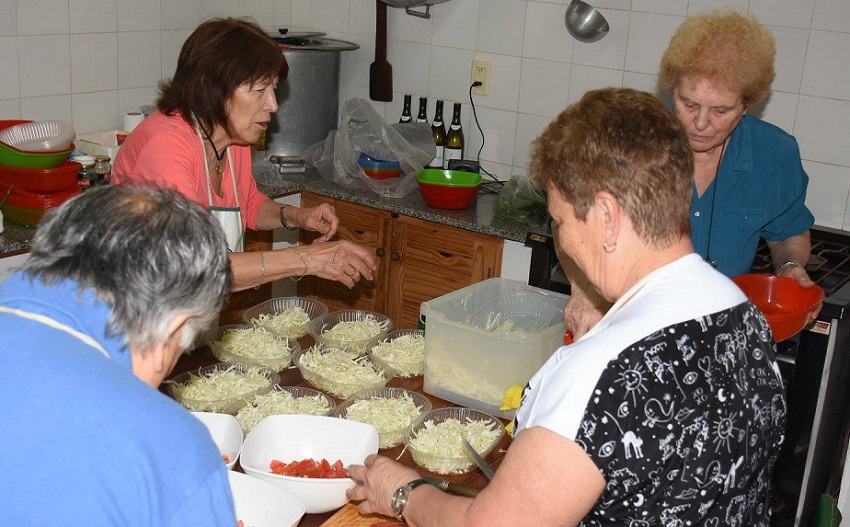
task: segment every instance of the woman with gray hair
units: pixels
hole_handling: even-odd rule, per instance
[[[226,467],[203,424],[157,389],[182,354],[213,321],[227,299],[231,277],[224,234],[209,214],[173,191],[114,186],[99,188],[72,200],[47,215],[35,233],[31,256],[22,269],[0,284],[0,330],[7,356],[16,360],[0,373],[0,392],[6,423],[0,438],[0,451],[8,453],[0,488],[0,504],[10,524],[45,525],[58,522],[67,525],[234,525],[235,518]]]

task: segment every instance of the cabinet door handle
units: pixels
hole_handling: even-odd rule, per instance
[[[390,257],[392,262],[398,262],[401,258],[401,253],[397,251],[393,251],[395,252],[392,252]]]
[[[386,248],[384,247],[378,247],[376,250],[376,254],[378,257],[382,257],[386,255]]]

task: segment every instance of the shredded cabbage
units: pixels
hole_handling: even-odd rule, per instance
[[[372,349],[373,355],[386,362],[402,377],[409,377],[422,374],[424,366],[425,352],[425,339],[423,335],[415,333],[400,336],[390,341],[385,339],[376,344]]]
[[[429,420],[424,423],[424,427],[418,431],[408,444],[417,463],[430,471],[442,474],[454,474],[461,473],[472,466],[473,462],[465,452],[461,437],[465,437],[472,447],[479,453],[483,453],[493,445],[500,435],[499,426],[491,421],[472,420],[468,419],[465,423],[453,418],[437,423]]]
[[[342,321],[327,329],[323,327],[321,335],[322,339],[335,342],[348,347],[355,348],[359,351],[364,351],[369,339],[379,336],[386,331],[390,323],[389,320],[380,321],[373,315],[369,314],[364,316],[362,320],[354,321]]]
[[[261,369],[256,367],[246,367],[241,370],[239,366],[233,365],[225,369],[214,370],[202,376],[194,374],[189,374],[189,379],[185,384],[174,383],[173,392],[189,410],[200,411],[208,408],[208,404],[203,403],[223,402],[223,408],[232,400],[248,396],[255,391],[269,387],[271,382]]]
[[[503,398],[505,389],[477,375],[445,361],[429,360],[427,367],[427,376],[433,384],[448,390],[483,402],[490,405],[499,406]]]
[[[299,306],[285,307],[278,314],[271,314],[263,313],[251,319],[251,323],[256,326],[264,328],[285,337],[297,339],[303,337],[307,332],[307,326],[310,321],[309,315],[305,309]]]
[[[400,443],[404,437],[398,432],[402,432],[421,414],[421,410],[416,404],[408,393],[403,393],[401,398],[390,398],[374,397],[353,402],[347,409],[345,415],[346,419],[372,424],[377,430],[379,434],[379,448],[390,448]]]
[[[314,346],[302,354],[299,359],[303,374],[310,383],[339,397],[347,397],[358,391],[374,385],[381,385],[388,380],[383,375],[366,356],[353,354],[336,348],[323,350],[318,346]]]
[[[242,358],[260,362],[264,365],[281,368],[286,366],[292,354],[292,348],[289,344],[288,340],[279,338],[262,328],[240,328],[227,330],[221,340],[210,343],[210,347],[220,360],[229,360]]]
[[[298,397],[293,396],[290,391],[273,391],[266,394],[258,395],[244,406],[236,415],[237,420],[246,434],[265,418],[271,415],[286,414],[315,415],[326,416],[331,412],[332,408],[327,399],[320,395],[305,395]]]

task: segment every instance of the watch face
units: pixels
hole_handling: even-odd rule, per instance
[[[392,509],[394,514],[401,519],[401,515],[406,504],[409,487],[405,485],[396,490],[392,497],[391,504]]]

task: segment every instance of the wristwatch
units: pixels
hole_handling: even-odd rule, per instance
[[[428,483],[423,479],[416,479],[398,488],[394,493],[391,500],[391,508],[393,512],[398,518],[401,521],[407,523],[403,516],[403,512],[407,502],[409,493],[418,486]]]

